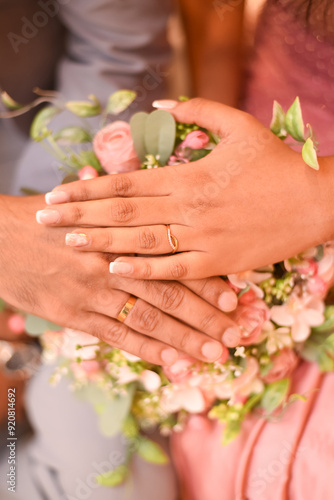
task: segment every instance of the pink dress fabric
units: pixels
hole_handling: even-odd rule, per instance
[[[203,417],[193,416],[184,431],[173,436],[172,442],[173,454],[183,491],[182,500],[334,500],[334,374],[321,374],[316,365],[304,362],[299,365],[294,374],[292,391],[308,395],[307,402],[299,401],[290,406],[279,421],[271,422],[252,416],[246,421],[238,438],[226,447],[220,445],[222,426]],[[263,13],[257,38],[255,54],[251,65],[244,108],[266,125],[270,123],[273,99],[278,100],[286,110],[298,94],[300,98],[305,122],[310,122],[318,134],[321,155],[334,154],[334,45],[321,34],[307,28],[288,11],[269,1]]]

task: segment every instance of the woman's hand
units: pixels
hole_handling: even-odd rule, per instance
[[[237,327],[234,322],[221,310],[230,311],[236,306],[236,297],[230,287],[219,278],[197,282],[190,282],[185,285],[174,282],[152,282],[131,280],[107,273],[109,264],[117,255],[92,253],[82,254],[64,246],[64,241],[67,228],[51,229],[37,224],[34,217],[37,207],[41,205],[42,197],[25,198],[0,197],[0,247],[1,251],[0,266],[1,277],[0,286],[0,296],[14,306],[63,326],[87,332],[115,347],[121,348],[146,360],[158,364],[171,364],[178,358],[177,349],[203,361],[215,361],[224,353],[223,336],[226,331],[225,339],[231,336]],[[123,324],[116,319],[131,294],[139,297]]]
[[[334,230],[333,189],[333,170],[327,168],[330,159],[321,159],[320,172],[316,172],[305,165],[300,154],[293,151],[250,115],[217,103],[196,99],[184,103],[162,102],[157,107],[168,107],[179,122],[196,123],[220,135],[221,143],[211,154],[197,162],[184,165],[103,177],[95,180],[78,182],[59,187],[47,196],[47,204],[70,202],[51,207],[38,213],[38,222],[55,226],[100,226],[100,230],[86,227],[67,236],[67,243],[84,252],[90,251],[121,252],[159,255],[159,257],[121,257],[110,267],[113,273],[128,277],[146,279],[188,279],[234,273],[273,263],[292,256],[307,248],[330,239]],[[179,243],[178,254],[166,256],[172,249],[167,237],[167,223]]]

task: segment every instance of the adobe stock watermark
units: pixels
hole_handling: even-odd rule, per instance
[[[311,449],[307,446],[299,446],[296,452],[291,444],[287,441],[283,441],[281,449],[276,458],[268,462],[266,466],[258,470],[252,474],[249,479],[249,486],[254,494],[259,495],[265,492],[267,488],[275,479],[284,474],[289,463],[305,452]]]
[[[40,29],[44,28],[48,24],[49,20],[55,17],[59,12],[61,5],[66,5],[72,0],[39,0],[37,5],[41,8],[35,12],[30,19],[25,16],[21,17],[22,24],[20,33],[8,32],[7,37],[16,55],[18,53],[21,46],[27,44],[31,40],[36,37]]]

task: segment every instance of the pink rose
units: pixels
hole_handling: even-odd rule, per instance
[[[89,165],[86,165],[79,170],[78,175],[80,180],[87,180],[92,179],[98,177],[98,173],[96,169]]]
[[[140,162],[135,152],[131,136],[129,123],[121,121],[116,121],[100,130],[96,135],[93,142],[94,151],[104,169],[110,174],[116,172],[127,172],[136,170],[140,168]]]
[[[293,371],[296,367],[298,363],[298,358],[292,349],[284,348],[280,353],[276,355],[272,355],[270,359],[273,365],[267,375],[263,378],[264,382],[268,383],[272,383],[276,381],[290,376]]]
[[[248,304],[240,304],[232,316],[241,328],[241,336],[240,345],[248,345],[260,342],[262,341],[262,332],[265,322],[269,320],[270,314],[269,308],[267,306],[262,300],[257,300]]]
[[[209,142],[209,137],[205,132],[198,130],[197,131],[193,131],[188,134],[185,139],[181,144],[180,147],[184,148],[199,149],[205,148]]]

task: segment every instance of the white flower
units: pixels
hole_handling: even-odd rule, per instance
[[[269,272],[246,271],[241,273],[228,275],[228,278],[231,284],[237,288],[242,290],[248,287],[253,290],[256,296],[261,299],[264,297],[264,291],[256,285],[272,277],[272,273]]]
[[[309,296],[300,298],[294,295],[291,295],[288,302],[280,306],[275,306],[270,310],[272,320],[279,325],[291,327],[291,333],[292,337],[295,342],[301,342],[307,339],[310,334],[312,327],[321,325],[324,321],[324,311],[325,307],[323,301],[317,297]]]

